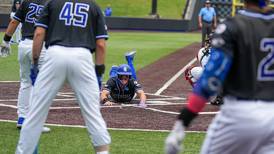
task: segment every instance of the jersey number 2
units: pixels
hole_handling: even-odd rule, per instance
[[[260,62],[258,68],[257,75],[257,79],[260,81],[274,81],[274,71],[273,67],[274,63],[274,38],[265,38],[261,41],[260,46],[260,48],[262,52],[269,52]]]
[[[73,26],[85,28],[87,24],[88,16],[89,6],[88,4],[80,3],[75,3],[75,6],[73,2],[66,2],[63,7],[59,15],[59,19],[65,21],[65,25],[69,26]]]

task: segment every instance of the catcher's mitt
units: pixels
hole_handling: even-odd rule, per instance
[[[11,50],[10,45],[8,42],[3,41],[3,42],[0,47],[0,57],[6,57],[10,55],[11,54]]]

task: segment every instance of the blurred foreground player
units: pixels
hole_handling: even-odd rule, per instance
[[[189,97],[186,107],[181,112],[171,132],[168,136],[165,143],[165,149],[167,154],[175,154],[179,152],[181,148],[181,143],[185,136],[184,130],[203,108],[208,99],[223,88],[224,104],[221,108],[220,112],[214,119],[207,132],[207,135],[200,154],[268,154],[273,153],[274,149],[274,94],[273,96],[274,87],[274,12],[266,6],[266,1],[262,0],[245,0],[245,4],[246,10],[239,12],[239,15],[228,19],[217,27],[212,42],[212,52],[209,60],[202,75],[195,86],[193,92]]]

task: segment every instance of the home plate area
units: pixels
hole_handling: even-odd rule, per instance
[[[101,105],[101,111],[103,116],[109,128],[126,129],[134,129],[157,130],[170,130],[180,110],[185,104],[186,98],[169,96],[162,95],[158,95],[147,93],[147,108],[140,108],[136,105],[139,103],[139,99],[134,99],[131,103],[127,104],[115,104],[112,106],[107,106]],[[76,125],[85,125],[76,99],[74,94],[69,86],[65,86],[57,95],[50,109],[48,117],[46,123],[51,124]],[[0,89],[1,93],[0,98],[0,119],[5,120],[17,120],[17,106],[16,108],[17,100],[17,92],[19,84],[17,83],[1,83]],[[194,121],[189,130],[194,131],[205,131],[209,123],[215,115],[219,109],[218,107],[207,104],[204,110],[198,118]]]

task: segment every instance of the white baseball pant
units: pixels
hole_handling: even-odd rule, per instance
[[[214,119],[207,132],[207,135],[200,154],[273,154],[274,148],[274,126],[273,128],[274,120],[274,102],[257,101],[247,100],[238,100],[232,97],[224,97],[224,104],[221,108],[220,112]]]
[[[29,108],[30,102],[31,92],[32,86],[30,76],[30,70],[32,58],[32,48],[33,40],[27,39],[25,39],[20,42],[18,46],[18,59],[20,67],[20,87],[18,95],[18,100],[17,105],[18,109],[17,111],[18,117],[23,117],[25,118]],[[46,51],[45,52],[45,48],[44,47],[39,58],[39,68],[40,68],[43,62],[43,58]]]
[[[80,106],[81,112],[85,121],[86,126],[95,147],[110,144],[111,140],[100,111],[99,94],[99,88],[92,59],[92,55],[88,49],[82,48],[72,48],[54,45],[48,48],[44,59],[44,63],[41,68],[34,87],[30,110],[24,122],[21,130],[19,142],[17,146],[16,154],[32,154],[37,144],[41,134],[42,128],[47,117],[49,109],[53,100],[65,81],[68,81],[75,93]]]

